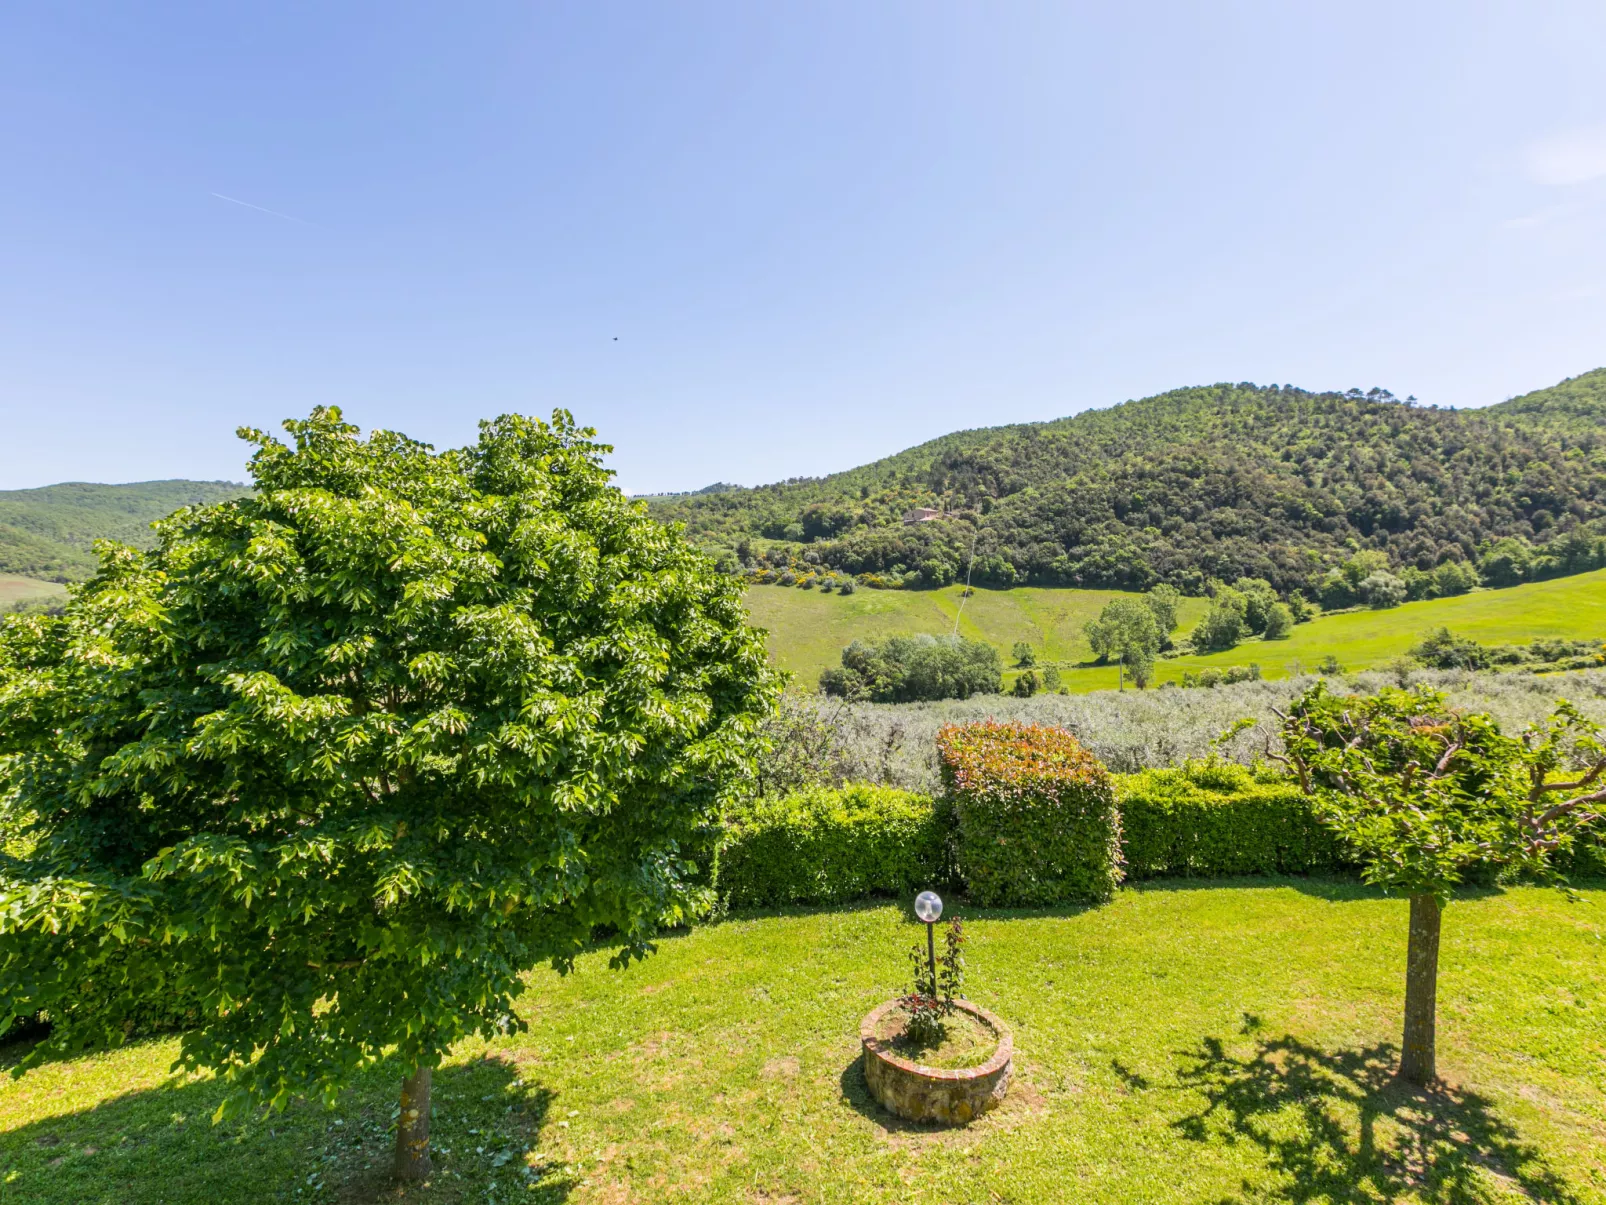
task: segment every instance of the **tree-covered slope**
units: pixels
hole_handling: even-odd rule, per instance
[[[1606,436],[1606,367],[1565,380],[1554,386],[1529,393],[1490,407],[1486,412],[1511,423],[1541,427],[1601,439]]]
[[[1291,387],[1224,384],[1180,390],[1052,422],[960,432],[842,474],[710,495],[660,499],[652,508],[662,518],[683,521],[703,542],[750,553],[753,537],[787,541],[799,557],[852,573],[888,573],[934,585],[962,576],[974,537],[977,581],[1141,588],[1161,579],[1195,591],[1209,578],[1265,577],[1281,590],[1311,588],[1326,569],[1362,547],[1384,551],[1396,566],[1431,567],[1446,559],[1473,559],[1487,542],[1511,535],[1541,544],[1562,538],[1597,548],[1606,511],[1606,438],[1600,430],[1533,420],[1547,406],[1464,411],[1412,406],[1384,392],[1313,393]],[[899,516],[913,505],[942,509],[944,519],[905,526]]]
[[[92,548],[93,541],[103,537],[146,548],[154,543],[150,523],[181,507],[244,495],[246,488],[236,483],[172,480],[117,485],[66,483],[28,490],[0,491],[0,572],[56,581],[78,581],[93,572],[96,563]]]

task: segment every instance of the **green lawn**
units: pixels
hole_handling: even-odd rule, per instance
[[[1297,625],[1288,639],[1273,642],[1249,641],[1223,654],[1160,660],[1155,682],[1178,681],[1185,670],[1259,663],[1264,677],[1283,677],[1295,665],[1311,670],[1330,652],[1348,670],[1376,667],[1402,655],[1428,631],[1442,625],[1486,643],[1524,643],[1537,637],[1606,638],[1606,570],[1550,581],[1404,605],[1389,610],[1344,612]],[[951,633],[960,587],[931,591],[859,591],[848,597],[776,586],[751,586],[746,596],[753,623],[769,630],[771,657],[811,687],[822,668],[839,663],[841,648],[855,638],[907,632]],[[1047,660],[1081,662],[1092,656],[1081,627],[1118,594],[1112,591],[1021,588],[1004,591],[979,590],[966,602],[960,628],[962,634],[994,643],[1006,657],[1013,642],[1024,639],[1041,649]],[[1066,689],[1076,692],[1116,687],[1114,667],[1089,667],[1063,670]],[[1205,610],[1205,599],[1186,599],[1178,635],[1186,634]]]
[[[962,587],[953,586],[931,591],[886,591],[861,589],[849,596],[788,587],[758,585],[747,590],[747,604],[753,623],[768,630],[771,653],[777,664],[796,673],[803,684],[813,687],[821,670],[840,663],[841,649],[856,638],[911,633],[950,634],[961,599]],[[976,590],[964,603],[959,626],[961,635],[994,643],[1007,658],[1014,641],[1025,640],[1037,647],[1045,659],[1075,662],[1092,657],[1082,627],[1120,594],[1115,591],[1025,587],[1006,590]],[[1207,600],[1189,598],[1182,603],[1182,628],[1189,629],[1206,610]],[[1116,685],[1111,669],[1109,686]]]
[[[232,1204],[263,1201],[882,1202],[1606,1202],[1606,888],[1586,889],[1579,903],[1537,888],[1460,899],[1446,913],[1440,998],[1442,1092],[1417,1094],[1390,1081],[1399,1017],[1407,905],[1353,884],[1307,881],[1145,885],[1096,910],[969,916],[969,994],[1015,1027],[1018,1077],[1004,1108],[964,1130],[933,1130],[899,1124],[868,1102],[857,1062],[857,1022],[897,989],[917,928],[890,904],[734,919],[665,940],[658,955],[624,973],[607,970],[606,950],[587,955],[569,978],[538,972],[521,1006],[529,1032],[458,1049],[437,1077],[438,1174],[430,1185],[402,1194],[383,1177],[395,1085],[377,1075],[345,1096],[333,1113],[311,1105],[242,1125],[211,1126],[214,1085],[168,1081],[171,1040],[44,1067],[0,1088],[4,1202]]]
[[[12,603],[42,598],[58,597],[65,598],[66,592],[65,587],[57,583],[16,576],[0,576],[0,611],[7,609]]]

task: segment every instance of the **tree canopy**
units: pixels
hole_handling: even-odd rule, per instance
[[[1283,755],[1321,817],[1355,851],[1367,880],[1411,898],[1401,1075],[1422,1084],[1435,1079],[1435,1005],[1441,911],[1472,869],[1553,875],[1557,858],[1606,806],[1606,750],[1598,727],[1565,702],[1547,722],[1531,726],[1518,737],[1503,733],[1491,716],[1448,709],[1443,693],[1429,689],[1385,690],[1371,697],[1338,697],[1320,681],[1296,699],[1282,719]]]
[[[1001,660],[996,649],[985,641],[923,635],[893,636],[881,641],[857,640],[842,650],[841,665],[821,672],[820,687],[825,693],[846,698],[879,702],[906,702],[961,698],[1000,691],[1002,675]]]
[[[475,446],[442,452],[387,431],[363,438],[331,408],[285,424],[291,445],[252,430],[254,495],[180,511],[160,524],[153,551],[103,545],[101,569],[59,617],[12,617],[0,629],[0,800],[10,841],[0,866],[0,1021],[45,1009],[57,1025],[32,1058],[121,1035],[116,1002],[179,991],[200,1001],[201,1024],[182,1038],[182,1065],[217,1070],[245,1096],[280,1104],[299,1091],[335,1092],[352,1071],[394,1048],[404,1068],[428,1068],[455,1039],[517,1025],[510,1005],[524,971],[543,960],[564,968],[601,925],[617,933],[619,962],[646,954],[657,927],[686,918],[703,899],[692,852],[752,774],[753,733],[776,692],[759,636],[747,626],[737,583],[609,484],[592,432],[558,411],[550,424],[512,415],[483,424]],[[120,987],[109,1010],[74,1012],[75,987],[111,977]]]

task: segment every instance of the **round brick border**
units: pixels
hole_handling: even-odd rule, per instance
[[[1012,1075],[1013,1037],[1009,1028],[996,1015],[968,1001],[956,1000],[954,1006],[981,1021],[998,1035],[998,1048],[986,1062],[975,1067],[949,1070],[923,1066],[894,1053],[891,1042],[875,1036],[883,1016],[901,1006],[899,1000],[891,1000],[873,1010],[863,1019],[860,1029],[865,1080],[873,1097],[890,1111],[909,1120],[963,1125],[998,1105],[1006,1094]]]

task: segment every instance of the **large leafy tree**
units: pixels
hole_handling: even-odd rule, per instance
[[[1102,661],[1114,661],[1122,664],[1140,688],[1146,685],[1152,676],[1155,656],[1161,645],[1163,634],[1155,612],[1143,597],[1120,597],[1105,605],[1098,619],[1084,624],[1084,630],[1094,654]],[[1174,612],[1174,602],[1168,598],[1161,604]]]
[[[378,430],[365,440],[331,408],[286,424],[293,446],[252,430],[254,496],[179,512],[162,523],[153,552],[104,547],[102,568],[59,618],[12,619],[0,633],[0,788],[10,845],[0,871],[0,1020],[44,1010],[59,1022],[35,1057],[121,1036],[125,1010],[156,994],[197,1000],[202,1022],[182,1038],[181,1065],[216,1070],[237,1089],[225,1105],[337,1090],[356,1068],[391,1055],[403,1076],[396,1170],[410,1177],[428,1172],[429,1071],[456,1039],[507,1029],[523,972],[545,960],[564,968],[601,925],[618,934],[618,963],[646,954],[657,927],[689,916],[702,893],[692,852],[752,773],[753,729],[773,703],[774,683],[733,581],[609,484],[593,434],[559,411],[550,424],[511,415],[483,425],[477,446],[445,452]],[[108,1005],[87,1015],[72,1002],[89,981]]]
[[[1297,698],[1281,721],[1286,760],[1324,818],[1363,861],[1365,879],[1408,896],[1410,905],[1404,1026],[1400,1075],[1420,1085],[1436,1079],[1436,987],[1442,910],[1467,874],[1479,867],[1549,876],[1581,827],[1595,821],[1606,802],[1606,750],[1597,727],[1564,702],[1546,723],[1533,725],[1518,736],[1505,735],[1490,716],[1452,711],[1439,691],[1387,689],[1373,697],[1335,697],[1321,681]]]

